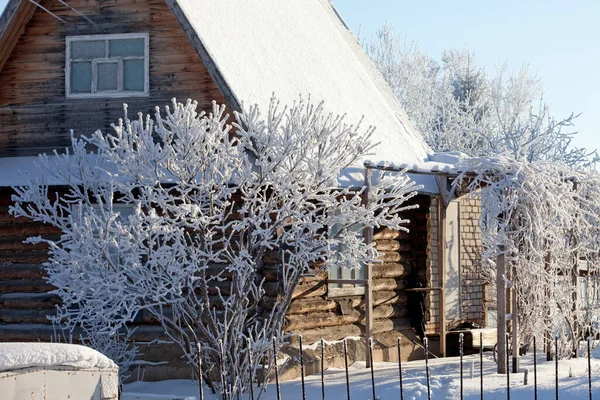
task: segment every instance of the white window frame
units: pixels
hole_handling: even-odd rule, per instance
[[[342,266],[332,264],[327,267],[328,278],[327,285],[327,298],[341,297],[360,296],[365,295],[365,280],[364,276],[366,267],[365,263],[361,263],[356,269],[348,269]],[[356,229],[357,237],[364,237],[365,226],[361,226]],[[338,283],[339,280],[350,281],[356,281],[356,283]],[[330,227],[329,230],[329,234],[336,228]],[[336,248],[336,253],[340,251],[339,247]],[[334,268],[336,277],[332,277],[334,274]],[[357,275],[363,274],[362,278]],[[351,275],[348,277],[344,277],[344,275]]]
[[[136,97],[147,97],[149,94],[149,33],[129,33],[125,34],[86,35],[78,36],[66,36],[65,69],[65,78],[66,98],[71,99],[94,98],[113,98]],[[144,73],[144,91],[123,91],[123,61],[130,59],[143,59],[139,56],[108,58],[108,52],[109,40],[117,39],[144,39],[144,56],[143,56],[145,68]],[[104,40],[106,44],[106,58],[95,58],[91,60],[92,64],[92,82],[91,93],[71,93],[71,63],[79,61],[90,61],[90,59],[81,60],[77,59],[71,60],[71,43],[77,41],[100,41]],[[96,92],[97,80],[97,65],[100,63],[112,63],[118,63],[117,78],[118,82],[116,91],[106,91]]]

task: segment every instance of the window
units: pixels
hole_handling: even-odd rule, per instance
[[[149,92],[149,37],[147,33],[137,33],[133,34],[100,35],[88,36],[74,36],[66,38],[66,71],[65,78],[67,98],[121,97],[140,96],[146,96]]]
[[[338,283],[337,280],[351,280],[364,281],[365,277],[364,272],[364,262],[354,268],[349,268],[335,261],[345,253],[345,244],[339,244],[336,249],[336,255],[328,267],[328,297],[335,297],[363,295],[365,291],[365,286],[361,283]],[[349,232],[353,232],[357,239],[364,240],[364,227],[357,224],[350,227]],[[329,237],[337,235],[340,231],[340,227],[334,224],[329,230]]]

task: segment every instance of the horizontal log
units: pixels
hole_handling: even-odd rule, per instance
[[[34,251],[14,252],[11,251],[7,252],[0,252],[0,264],[5,263],[42,263],[47,262],[49,257],[47,251]]]
[[[34,292],[38,293],[43,292],[49,292],[55,288],[44,280],[40,279],[25,279],[23,280],[0,280],[0,293],[19,292]]]
[[[325,281],[321,281],[315,284],[303,284],[297,285],[292,295],[292,299],[303,297],[309,297],[322,296],[326,294],[327,290],[327,286]],[[266,295],[272,297],[276,297],[279,293],[279,286],[278,282],[266,282],[263,286]]]
[[[6,223],[0,224],[0,236],[21,236],[25,239],[30,236],[37,236],[41,235],[52,234],[56,235],[61,233],[60,229],[56,228],[52,226],[40,223],[34,222],[24,222],[22,223]]]
[[[339,307],[339,303],[333,300],[327,300],[320,297],[314,297],[310,298],[298,298],[293,301],[290,305],[287,311],[287,315],[310,313],[314,312],[335,310]]]
[[[28,243],[24,243],[24,240],[28,237],[20,236],[0,236],[0,252],[13,251],[48,251],[48,245],[42,242],[34,244]],[[58,239],[60,235],[44,235],[51,239]]]
[[[408,307],[404,304],[397,304],[391,305],[387,304],[383,304],[378,306],[373,309],[373,319],[380,319],[387,318],[389,319],[406,317],[408,314]]]
[[[385,279],[373,279],[373,283],[372,288],[373,292],[382,291],[392,291],[404,289],[407,285],[406,286],[406,281],[402,279],[397,279],[387,278]]]
[[[389,263],[390,262],[397,262],[401,260],[402,258],[400,253],[396,252],[379,252],[379,254],[377,258],[378,261]]]
[[[373,235],[373,240],[376,242],[380,240],[406,239],[410,237],[410,233],[403,231],[398,231],[387,228],[383,228],[383,229],[375,231]]]
[[[48,316],[55,315],[57,311],[54,309],[0,309],[0,323],[10,324],[19,323],[28,323],[32,324],[39,323],[44,323],[48,320]]]
[[[27,324],[12,324],[0,326],[0,342],[38,342],[36,341],[48,342],[52,341],[55,333],[54,327],[49,323]]]
[[[373,291],[373,295],[374,307],[382,304],[403,304],[407,303],[408,299],[407,294],[403,291],[378,291],[374,292]]]
[[[46,272],[41,264],[5,264],[0,266],[0,280],[21,279],[40,279],[46,276]]]
[[[375,248],[380,252],[396,251],[400,249],[400,242],[396,240],[377,240],[379,241],[375,241]]]
[[[407,262],[403,263],[374,263],[372,267],[372,278],[389,278],[404,277],[408,276],[411,270],[410,263]]]
[[[333,312],[329,312],[313,313],[308,316],[298,315],[292,315],[288,316],[288,323],[286,326],[286,331],[302,331],[319,327],[327,327],[353,324],[359,322],[364,318],[362,313],[356,310],[355,309],[352,313],[344,315],[338,315]]]
[[[16,293],[10,293],[0,294],[0,308],[38,309],[48,309],[55,308],[56,304],[60,304],[60,299],[57,295],[48,293],[22,293],[18,292]]]
[[[360,324],[349,324],[347,325],[328,327],[321,327],[303,330],[301,333],[303,337],[303,342],[308,345],[318,342],[322,338],[330,341],[337,340],[341,340],[346,337],[359,336],[364,336],[365,334],[364,326]],[[412,327],[408,318],[399,318],[397,319],[386,319],[374,321],[373,328],[373,333],[377,334],[385,332],[396,331],[411,330]]]
[[[358,310],[354,309],[350,314],[340,315],[334,312],[317,312],[306,315],[287,315],[288,323],[285,330],[294,331],[301,331],[318,327],[323,327],[352,324],[359,323],[363,323],[365,315],[363,310]],[[392,318],[399,318],[407,316],[408,312],[408,307],[402,303],[397,305],[381,305],[373,309],[373,319]]]

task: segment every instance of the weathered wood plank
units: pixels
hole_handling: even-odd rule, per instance
[[[69,129],[88,134],[98,129],[110,130],[110,125],[123,115],[122,104],[127,101],[132,111],[152,112],[155,106],[169,104],[171,98],[176,97],[182,101],[192,97],[199,101],[199,110],[211,110],[213,99],[222,104],[226,101],[174,15],[164,1],[147,0],[143,1],[114,0],[102,1],[73,0],[68,3],[98,23],[97,29],[56,1],[49,1],[44,3],[48,9],[77,26],[73,28],[62,24],[47,13],[28,3],[33,14],[26,29],[17,35],[15,44],[0,74],[0,156],[34,155],[43,152],[49,152],[56,148],[60,149],[69,144]],[[109,32],[119,33],[136,32],[148,32],[150,36],[150,95],[144,98],[96,99],[87,101],[65,99],[64,61],[65,57],[65,37],[69,35],[102,34]],[[0,64],[3,57],[0,52]]]

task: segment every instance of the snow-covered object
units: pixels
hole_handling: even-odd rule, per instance
[[[273,94],[285,104],[290,104],[300,96],[324,102],[326,111],[335,114],[345,114],[349,121],[357,122],[363,117],[362,128],[377,127],[371,141],[379,144],[367,158],[412,163],[425,161],[430,150],[383,79],[352,34],[340,19],[328,0],[293,0],[282,2],[278,0],[222,0],[203,3],[199,8],[197,0],[178,0],[177,2],[208,53],[215,63],[225,82],[238,101],[247,105],[258,104],[263,111],[268,109],[270,99]],[[233,29],[223,29],[225,21]]]
[[[595,318],[600,314],[600,303],[598,293],[598,256],[600,248],[600,177],[597,173],[578,170],[560,162],[516,160],[505,156],[498,155],[493,157],[479,157],[463,160],[461,168],[465,171],[456,179],[455,184],[468,183],[471,194],[481,198],[482,212],[479,223],[482,234],[483,254],[490,262],[482,266],[482,274],[492,280],[495,274],[495,257],[500,253],[504,253],[507,264],[506,286],[511,288],[518,300],[516,316],[519,320],[521,341],[527,343],[533,334],[539,338],[559,336],[559,355],[568,357],[573,353],[574,332],[592,332]]]
[[[0,343],[0,371],[5,371],[33,367],[55,367],[64,366],[73,367],[77,369],[106,369],[117,368],[116,364],[111,360],[97,351],[88,347],[71,344],[45,343]]]
[[[485,71],[476,65],[474,54],[466,50],[446,50],[439,61],[422,52],[417,43],[410,43],[390,25],[384,25],[364,48],[410,117],[434,151],[460,150],[474,156],[505,154],[514,159],[532,161],[559,161],[572,166],[589,166],[598,161],[598,152],[572,146],[573,126],[577,115],[572,114],[564,119],[554,119],[543,96],[543,86],[539,79],[525,67],[511,71],[504,65],[492,71]]]
[[[53,165],[42,156],[40,172],[69,183],[64,195],[50,201],[48,185],[32,174],[26,186],[14,188],[12,214],[53,225],[63,231],[60,239],[30,238],[29,242],[46,242],[50,247],[50,259],[46,266],[49,281],[63,301],[53,321],[101,337],[119,339],[117,333],[143,309],[163,325],[166,334],[182,348],[191,364],[197,366],[198,344],[203,357],[202,372],[213,385],[235,397],[247,387],[249,370],[263,368],[266,360],[273,366],[272,345],[279,346],[286,340],[282,327],[296,288],[304,274],[316,274],[328,266],[353,268],[378,259],[374,245],[357,239],[355,230],[382,228],[407,231],[404,211],[417,207],[404,203],[415,195],[416,186],[404,173],[374,171],[367,186],[363,180],[358,190],[338,187],[339,172],[357,163],[372,147],[370,140],[373,130],[346,124],[344,118],[327,114],[322,105],[299,100],[285,109],[274,99],[264,119],[256,106],[235,114],[236,124],[227,124],[224,106],[214,106],[212,114],[196,113],[196,102],[176,103],[153,118],[124,119],[111,133],[96,132],[92,138],[73,139],[71,156],[55,156],[60,160]],[[277,284],[261,278],[266,269],[277,268]],[[88,142],[95,150],[95,158],[85,149]],[[268,372],[254,375],[266,380]],[[109,344],[109,350],[126,348]],[[339,227],[337,233],[331,233],[331,226]],[[102,347],[102,341],[89,341]],[[343,242],[345,251],[337,251]],[[221,373],[227,376],[214,381]]]

